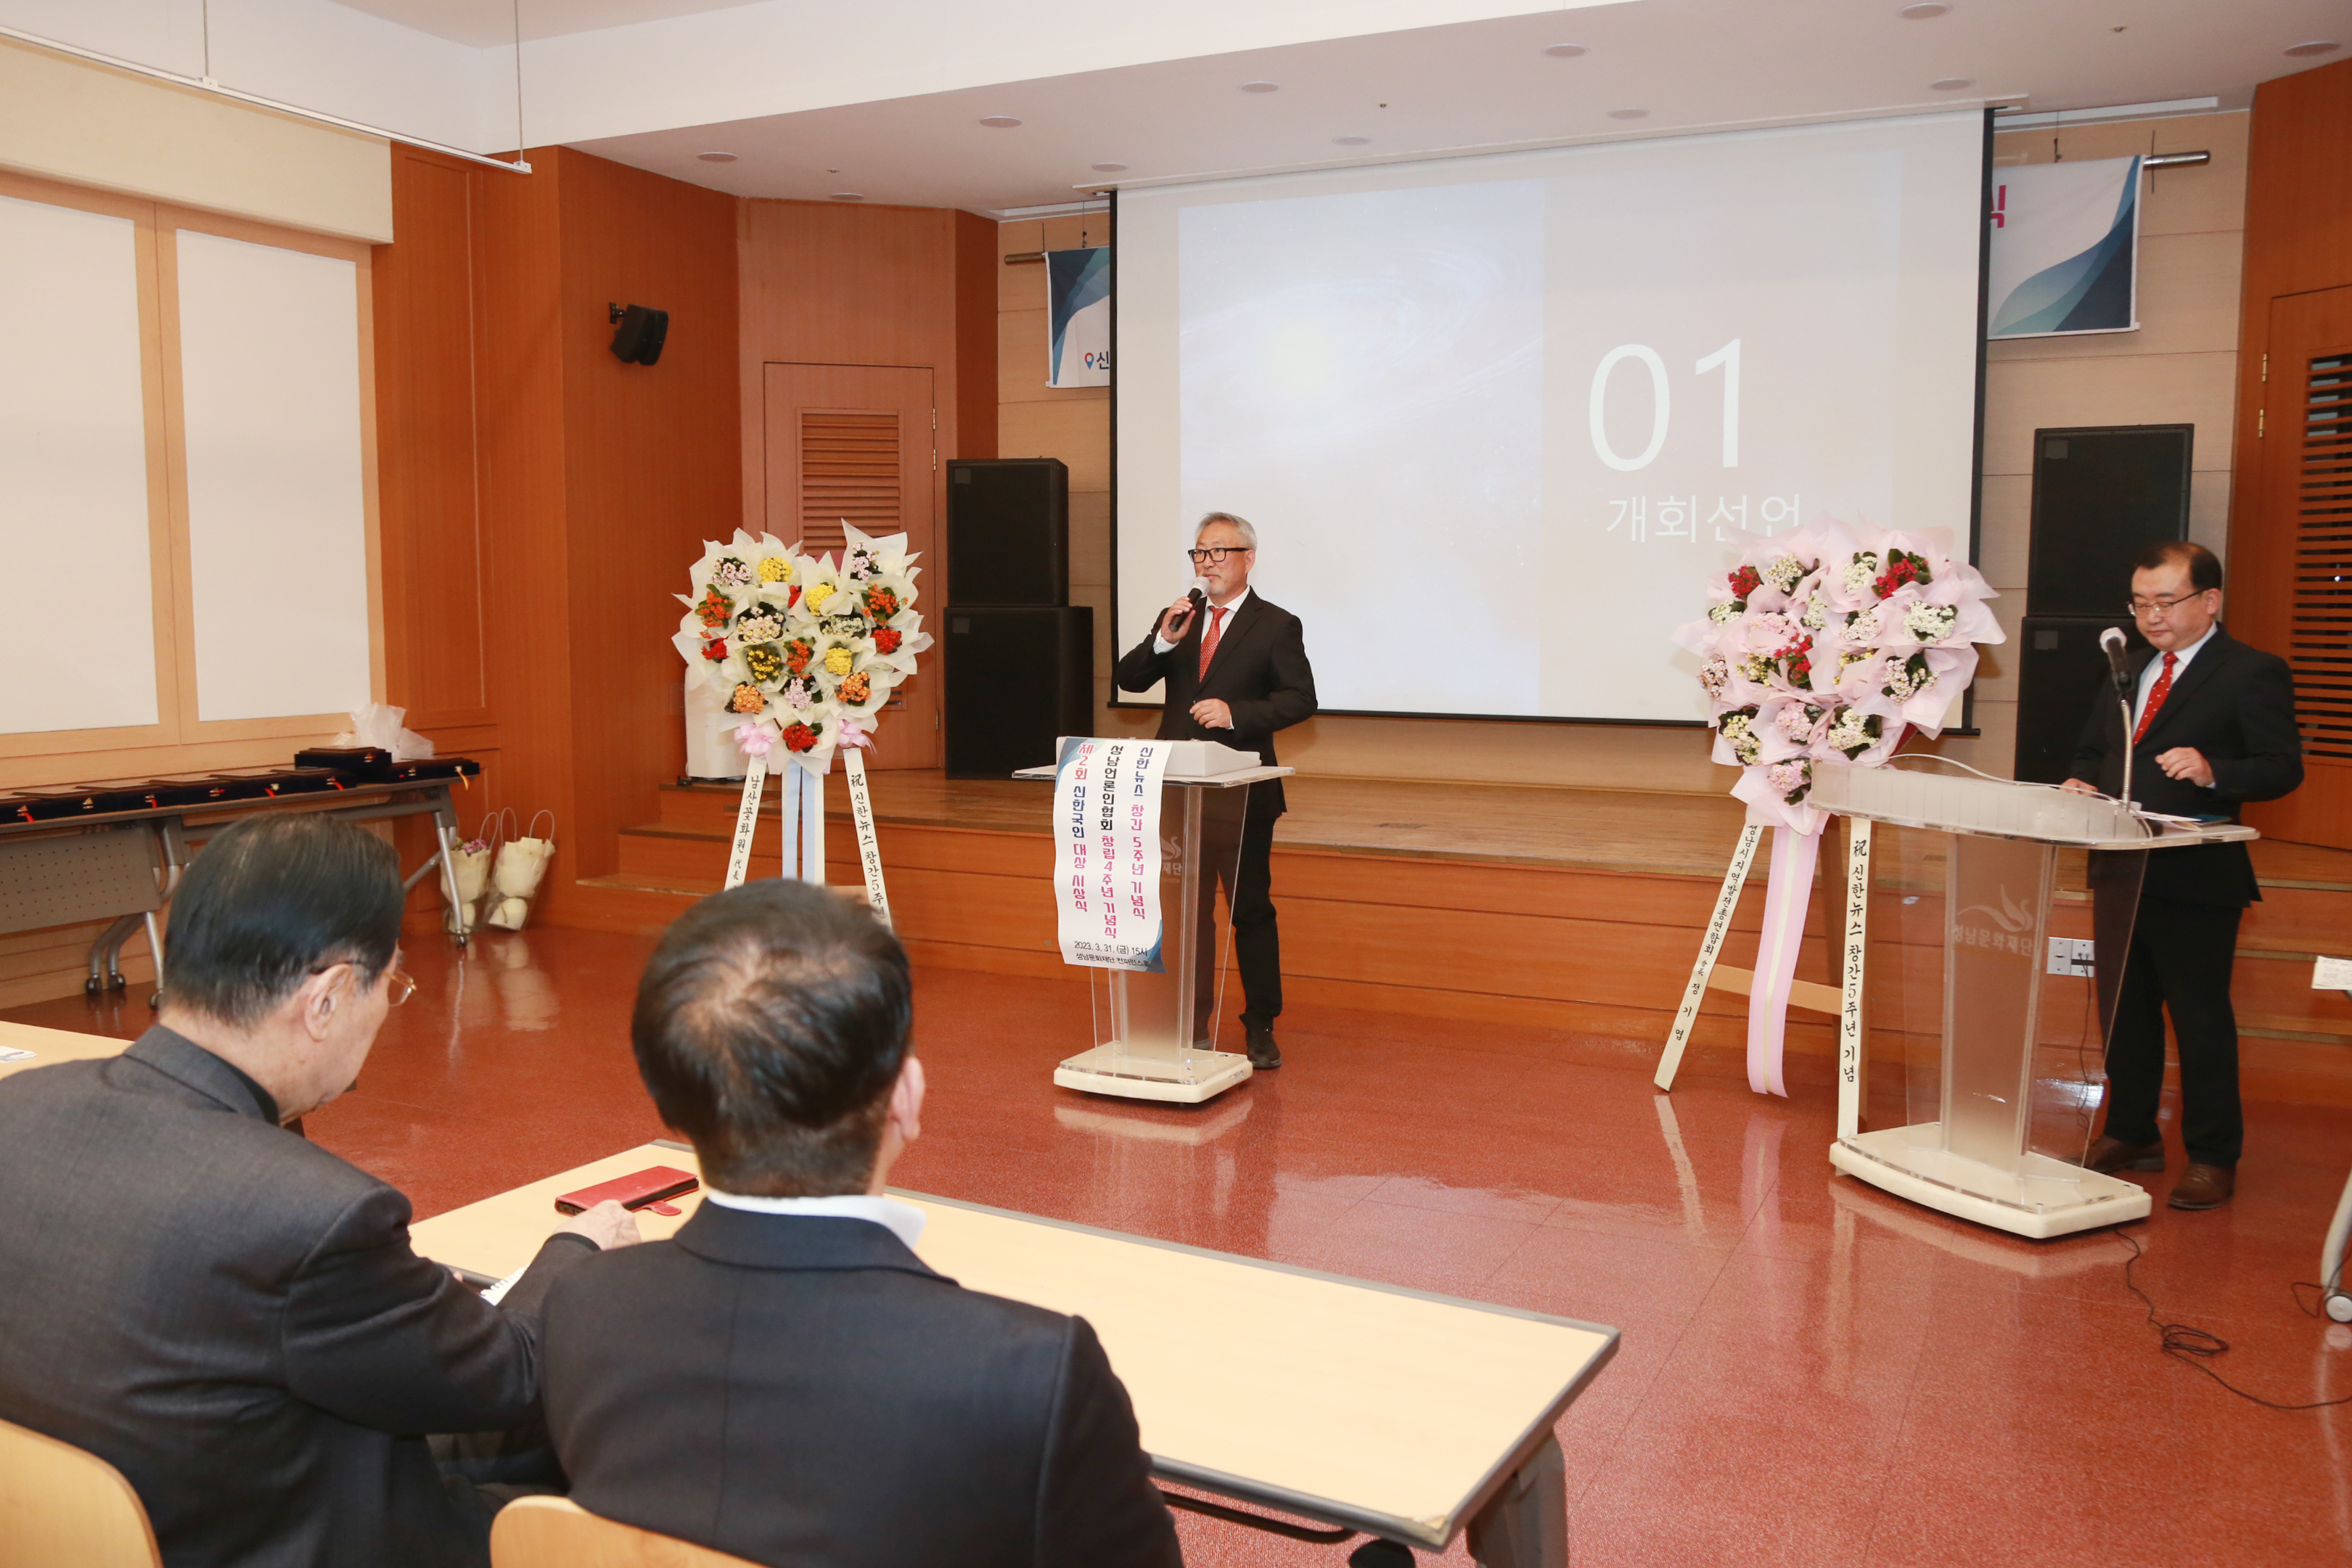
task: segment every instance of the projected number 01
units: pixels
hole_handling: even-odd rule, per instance
[[[1598,457],[1612,469],[1629,472],[1647,467],[1662,452],[1669,432],[1671,403],[1668,372],[1661,355],[1645,344],[1625,344],[1613,349],[1601,359],[1593,375],[1589,407],[1589,426],[1592,444]],[[1646,444],[1633,456],[1620,455],[1611,445],[1605,423],[1605,406],[1612,374],[1622,362],[1631,361],[1647,370],[1652,392],[1652,423]],[[1694,371],[1701,375],[1720,370],[1722,373],[1722,466],[1738,466],[1740,340],[1734,339],[1721,349],[1696,361]]]

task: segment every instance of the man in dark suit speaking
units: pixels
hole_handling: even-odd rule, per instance
[[[912,1019],[908,959],[896,937],[834,890],[768,879],[704,899],[668,929],[641,979],[631,1030],[640,1071],[664,1121],[693,1141],[706,1189],[703,1204],[674,1238],[593,1260],[557,1283],[546,1319],[549,1423],[575,1500],[589,1511],[777,1568],[1177,1568],[1179,1552],[1171,1515],[1151,1483],[1128,1395],[1086,1321],[960,1288],[914,1254],[927,1217],[884,1190],[890,1165],[919,1132],[924,1074],[908,1048]]]
[[[118,1058],[29,1070],[0,1089],[0,1416],[96,1453],[121,1471],[146,1507],[166,1564],[358,1568],[487,1564],[489,1506],[458,1471],[445,1478],[424,1435],[521,1427],[539,1412],[538,1304],[551,1280],[598,1249],[635,1239],[635,1220],[604,1204],[562,1226],[498,1307],[409,1249],[409,1202],[393,1188],[281,1126],[351,1087],[385,1015],[412,988],[395,962],[404,893],[393,848],[352,824],[310,815],[251,819],[220,832],[196,856],[173,904],[161,1020]]]
[[[2236,936],[2245,906],[2261,896],[2245,844],[2231,842],[2094,858],[2094,893],[2105,905],[2129,884],[2129,862],[2146,862],[2128,955],[2111,1006],[2106,1124],[2084,1159],[2094,1171],[2162,1171],[2166,1159],[2157,1117],[2166,1056],[2164,1014],[2169,1011],[2181,1067],[2181,1128],[2188,1166],[2168,1201],[2178,1209],[2211,1209],[2231,1198],[2242,1141],[2235,1019],[2230,995]],[[2284,660],[2237,642],[2221,626],[2221,566],[2210,550],[2193,543],[2166,542],[2143,553],[2131,580],[2130,611],[2149,645],[2132,672],[2132,800],[2151,810],[2174,815],[2235,819],[2242,802],[2283,797],[2302,783],[2303,770],[2291,673]],[[2105,692],[2095,704],[2065,788],[2081,792],[2121,794],[2125,748],[2122,705]],[[2098,929],[2108,930],[2117,912],[2102,906]]]
[[[1115,675],[1119,689],[1137,693],[1167,683],[1158,738],[1211,740],[1256,753],[1268,767],[1276,764],[1274,732],[1299,723],[1317,711],[1314,681],[1298,618],[1255,595],[1248,585],[1258,542],[1254,526],[1231,513],[1213,512],[1202,518],[1190,556],[1196,574],[1207,581],[1199,604],[1188,594],[1165,611],[1149,635],[1119,661]],[[1283,1005],[1276,913],[1270,898],[1270,850],[1275,821],[1287,807],[1281,779],[1276,779],[1251,786],[1238,864],[1225,890],[1244,988],[1247,1058],[1260,1071],[1282,1065],[1272,1026]]]

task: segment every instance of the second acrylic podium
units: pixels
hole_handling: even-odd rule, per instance
[[[1253,1072],[1245,1054],[1218,1050],[1232,942],[1230,903],[1251,787],[1291,773],[1283,767],[1251,767],[1219,773],[1179,774],[1175,767],[1162,783],[1160,893],[1163,971],[1155,973],[1102,968],[1089,970],[1095,1044],[1055,1067],[1055,1084],[1097,1094],[1187,1103],[1205,1102],[1247,1080]],[[1024,769],[1015,777],[1052,781],[1053,768]]]
[[[1840,1136],[1830,1155],[1838,1170],[1929,1207],[2028,1238],[2047,1238],[2145,1218],[2150,1199],[2144,1186],[2082,1166],[2102,1095],[2105,1054],[2148,856],[2256,836],[2247,827],[2147,820],[2105,798],[1948,771],[1944,759],[1918,756],[1875,768],[1829,768],[1817,775],[1811,804],[1876,825],[1866,908],[1871,1052],[1885,1065],[1901,1064],[1901,1098],[1882,1097],[1883,1116],[1861,1129],[1859,1062],[1842,1096]]]

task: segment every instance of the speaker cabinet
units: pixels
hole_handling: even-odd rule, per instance
[[[1091,607],[952,606],[946,612],[944,710],[945,772],[950,779],[1006,778],[1020,768],[1052,764],[1058,737],[1093,733],[1093,641]]]
[[[2022,623],[2020,640],[2018,722],[2013,775],[2020,780],[2056,784],[2069,778],[2074,750],[2095,706],[2115,702],[2108,664],[2097,639],[2108,626],[2121,627],[2127,634],[2127,653],[2147,647],[2126,614],[2100,617],[2026,617]]]
[[[2034,616],[2116,616],[2128,599],[2132,559],[2147,544],[2187,538],[2194,426],[2179,424],[2041,429],[2035,433],[2028,591],[2028,612]]]
[[[1068,601],[1067,469],[1057,458],[959,460],[950,462],[947,489],[949,603],[956,607],[993,606],[1061,607]]]

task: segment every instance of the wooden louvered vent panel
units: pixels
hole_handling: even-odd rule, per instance
[[[2352,353],[2336,353],[2308,360],[2295,498],[2294,553],[2289,657],[2294,670],[2298,712],[2306,752],[2315,757],[2352,759]]]
[[[845,548],[843,519],[870,535],[886,535],[901,530],[901,459],[898,413],[803,410],[800,415],[801,486],[801,542],[806,553],[841,552]]]

